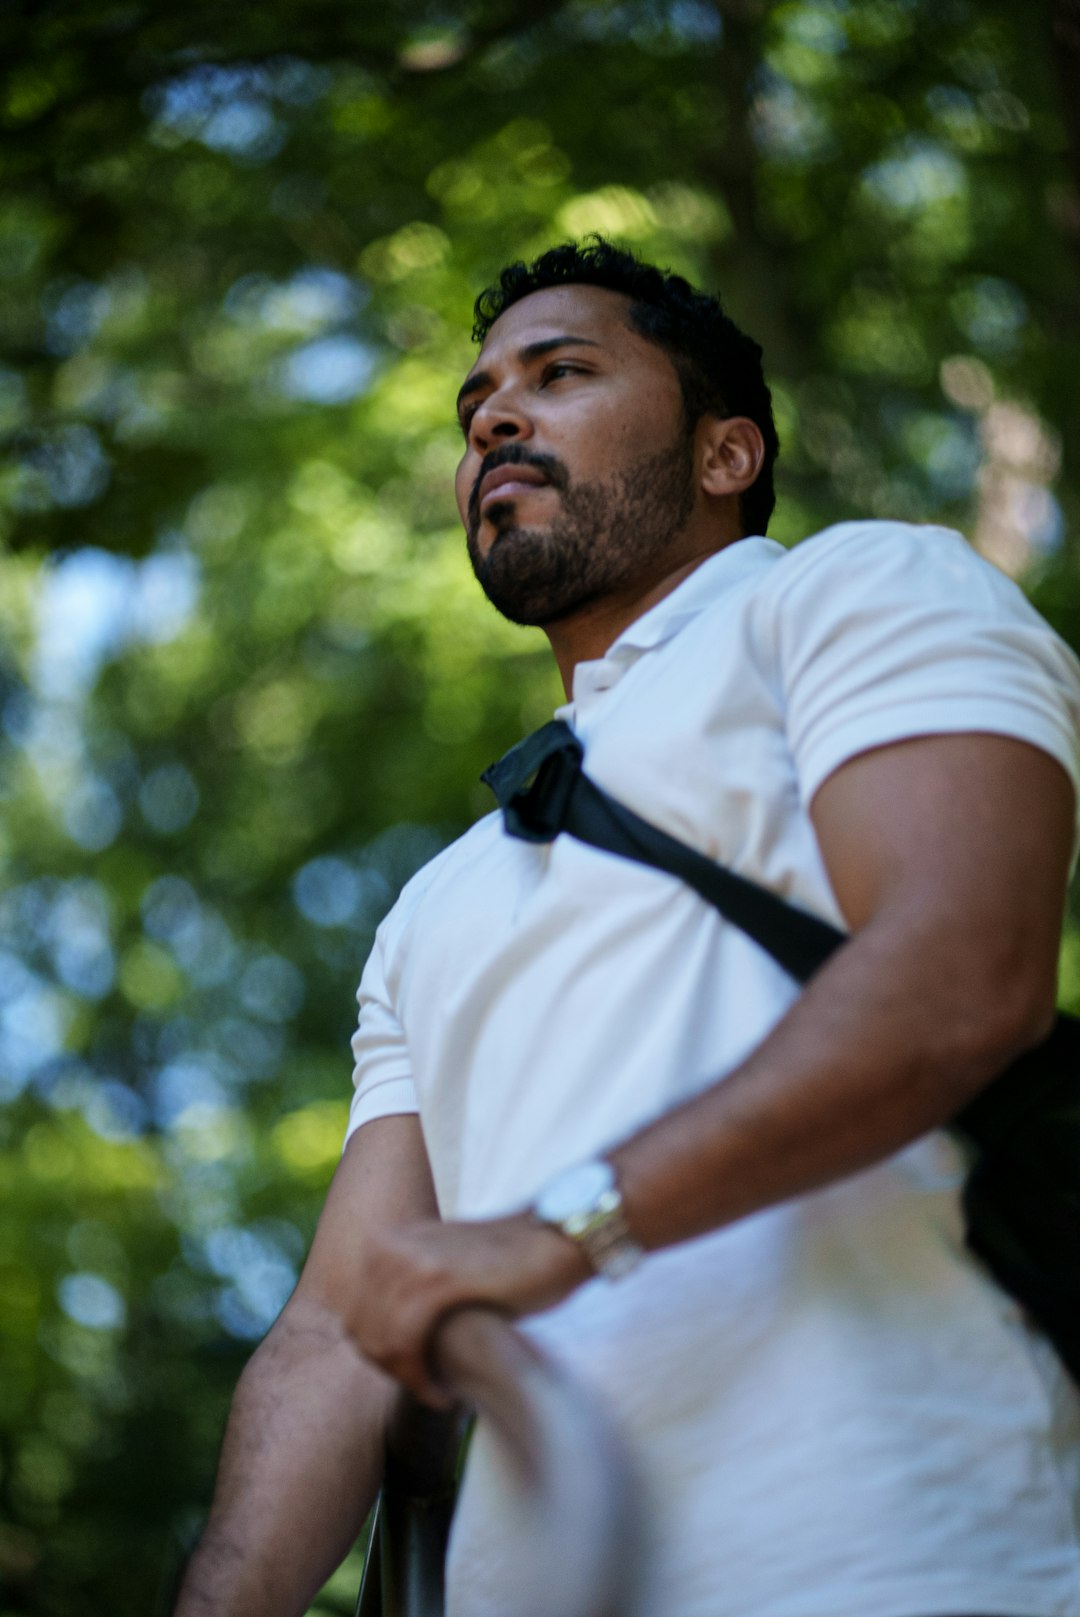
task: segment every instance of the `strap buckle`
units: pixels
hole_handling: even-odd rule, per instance
[[[493,792],[501,808],[507,833],[522,840],[539,843],[551,842],[563,828],[568,803],[580,772],[584,749],[582,743],[563,720],[553,720],[523,740],[482,773],[481,779]]]

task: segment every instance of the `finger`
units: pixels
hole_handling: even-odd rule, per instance
[[[455,1400],[446,1388],[436,1379],[422,1359],[414,1359],[400,1364],[393,1372],[398,1380],[422,1403],[438,1412],[445,1412],[452,1408]]]
[[[422,1355],[398,1349],[384,1351],[376,1356],[370,1352],[366,1355],[377,1367],[397,1381],[417,1399],[431,1408],[441,1412],[452,1408],[456,1400]]]
[[[457,1401],[448,1391],[437,1383],[427,1381],[419,1388],[414,1391],[414,1395],[423,1403],[435,1411],[442,1413],[449,1412],[455,1405]]]

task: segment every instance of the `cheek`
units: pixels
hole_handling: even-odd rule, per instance
[[[455,477],[455,496],[459,514],[464,523],[466,519],[469,496],[474,476],[467,459],[459,463]]]
[[[579,420],[571,424],[570,441],[575,448],[566,458],[573,482],[591,483],[608,479],[635,466],[674,439],[682,421],[681,397],[649,378],[629,380],[600,400],[590,399]]]

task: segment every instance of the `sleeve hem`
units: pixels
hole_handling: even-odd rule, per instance
[[[1025,708],[1011,715],[999,704],[966,706],[963,712],[943,720],[940,701],[909,707],[884,723],[880,715],[850,724],[813,746],[798,763],[799,792],[805,808],[829,775],[854,757],[877,748],[922,736],[971,733],[998,734],[1028,743],[1053,756],[1067,772],[1080,800],[1080,776],[1073,737],[1047,715],[1037,717]]]
[[[385,1081],[356,1094],[352,1104],[347,1128],[343,1143],[343,1150],[353,1135],[364,1124],[386,1116],[419,1114],[419,1107],[413,1083],[410,1078],[398,1078]]]

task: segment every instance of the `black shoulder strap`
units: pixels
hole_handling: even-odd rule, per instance
[[[669,873],[693,888],[731,922],[761,946],[798,981],[805,982],[846,939],[842,932],[753,882],[730,871],[645,820],[602,790],[582,769],[583,745],[567,724],[556,719],[525,739],[482,774],[498,801],[508,834],[528,841],[550,842],[563,830],[587,844]]]

